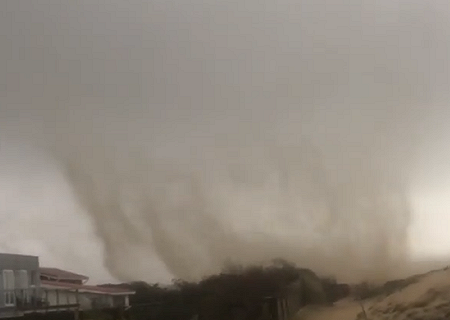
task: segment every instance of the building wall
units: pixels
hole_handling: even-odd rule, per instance
[[[125,296],[119,295],[115,296],[113,296],[114,306],[119,306],[128,307],[129,305],[129,296],[127,295]]]
[[[8,254],[0,253],[0,269],[2,270],[6,269],[15,270],[24,270],[33,271],[31,270],[38,271],[39,269],[39,261],[38,257],[34,256],[17,255],[13,254]]]
[[[48,302],[49,306],[67,305],[74,304],[80,304],[80,309],[83,310],[99,309],[108,308],[112,308],[121,306],[125,306],[126,298],[125,296],[114,296],[110,295],[100,294],[81,292],[77,293],[73,291],[65,290],[61,290],[47,289],[42,292],[42,298]]]
[[[94,309],[112,308],[114,307],[114,303],[113,296],[109,295],[100,294],[86,293],[82,293],[81,296],[87,298],[85,299],[90,301],[89,302],[87,301],[81,305],[82,310],[87,310],[91,308]]]
[[[66,290],[54,290],[50,289],[48,290],[43,290],[42,294],[42,298],[47,301],[47,302],[50,307],[53,306],[68,305],[77,304],[77,293],[75,292],[70,291]]]

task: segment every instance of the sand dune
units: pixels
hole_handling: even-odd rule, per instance
[[[410,278],[411,284],[401,287],[391,294],[387,293],[383,293],[373,298],[363,301],[361,306],[360,302],[350,299],[343,300],[338,302],[332,307],[309,307],[300,311],[296,320],[362,320],[366,319],[373,320],[395,319],[402,320],[427,320],[450,319],[450,269],[446,268],[447,269],[430,272],[426,274]],[[361,311],[363,305],[366,315]]]
[[[332,307],[307,307],[303,309],[299,312],[298,316],[295,320],[344,320],[351,320],[356,319],[359,312],[361,312],[361,307],[354,301],[345,300],[337,303]]]

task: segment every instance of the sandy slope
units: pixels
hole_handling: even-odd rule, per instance
[[[392,294],[379,296],[370,300],[364,301],[364,307],[367,313],[367,319],[374,320],[388,319],[409,320],[427,320],[450,319],[450,269],[431,272],[422,276],[418,281],[398,290]],[[346,320],[365,319],[362,313],[361,307],[358,302],[350,300],[338,301],[333,307],[312,307],[306,308],[300,312],[296,320]]]
[[[358,304],[353,301],[346,301],[337,302],[334,307],[308,307],[300,311],[296,320],[346,320],[351,320],[356,319],[357,315],[362,309]]]

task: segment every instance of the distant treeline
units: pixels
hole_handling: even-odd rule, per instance
[[[312,270],[300,268],[284,260],[278,259],[268,266],[252,266],[248,267],[228,266],[222,273],[210,276],[198,282],[189,282],[181,280],[173,280],[174,286],[169,288],[164,288],[156,284],[151,285],[143,282],[136,282],[118,285],[122,287],[126,286],[134,290],[136,294],[130,297],[129,317],[134,320],[152,320],[156,319],[173,320],[186,320],[196,318],[200,320],[223,320],[227,319],[254,320],[262,318],[262,302],[267,299],[281,297],[293,283],[299,283],[299,300],[299,305],[331,303],[349,294],[349,289],[347,285],[337,284],[333,278],[320,279]]]

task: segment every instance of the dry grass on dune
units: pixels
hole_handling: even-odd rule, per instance
[[[447,268],[443,270],[435,271],[401,280],[386,283],[383,287],[374,288],[370,297],[360,302],[353,299],[348,299],[338,302],[332,307],[312,307],[306,308],[299,313],[297,320],[329,320],[327,319],[339,320],[431,320],[450,319],[450,269]]]

